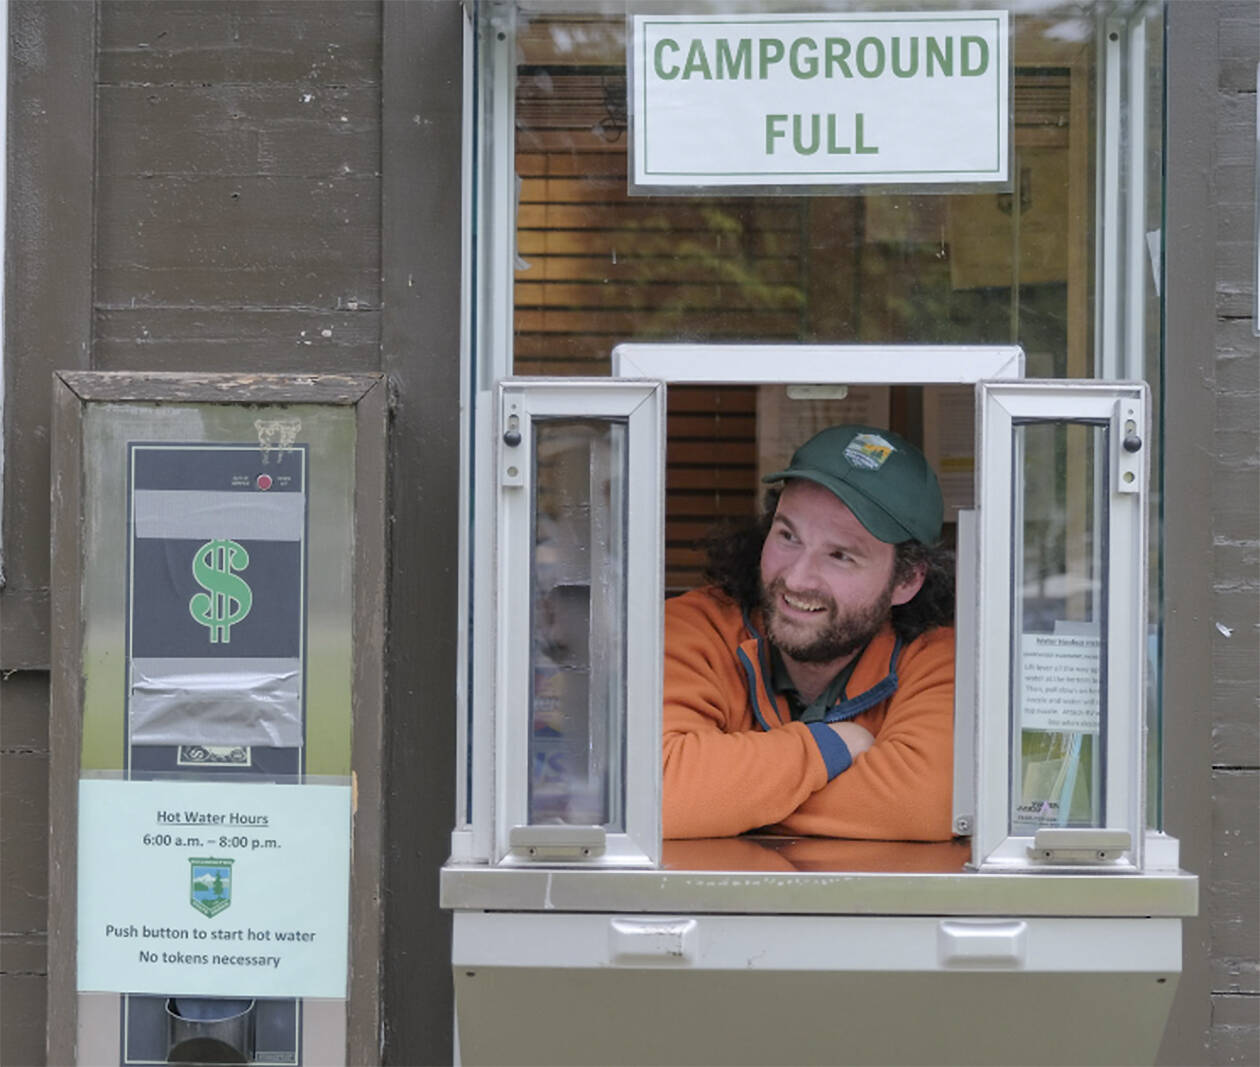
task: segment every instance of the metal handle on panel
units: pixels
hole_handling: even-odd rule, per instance
[[[658,963],[665,962],[688,963],[696,959],[698,947],[698,922],[694,919],[643,919],[615,918],[610,920],[609,935],[609,956],[612,963]]]
[[[1128,830],[1097,828],[1065,828],[1043,827],[1035,831],[1033,843],[1028,849],[1028,855],[1032,859],[1056,863],[1094,863],[1118,860],[1133,847],[1132,836]]]
[[[544,862],[566,862],[596,859],[604,854],[606,847],[606,831],[600,826],[560,825],[526,825],[513,827],[509,833],[509,845],[511,853],[519,858]]]
[[[943,919],[938,926],[938,960],[944,966],[983,967],[1021,967],[1026,963],[1027,941],[1027,923],[1022,920],[995,922],[972,922]]]

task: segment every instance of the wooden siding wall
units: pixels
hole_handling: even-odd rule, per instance
[[[98,37],[97,144],[93,359],[96,370],[377,370],[380,360],[380,11],[375,3],[204,3],[105,3],[100,6]]]
[[[53,368],[197,370],[388,370],[396,383],[394,644],[424,647],[410,614],[453,569],[453,542],[416,537],[450,491],[423,498],[424,458],[441,452],[454,407],[445,399],[457,338],[431,287],[388,286],[435,245],[447,276],[457,273],[448,238],[457,190],[457,140],[433,154],[431,123],[459,126],[423,102],[427,92],[457,106],[457,90],[428,78],[413,56],[439,64],[452,39],[432,34],[426,4],[304,0],[11,1],[6,290],[4,573],[0,613],[0,1064],[44,1062],[47,911],[49,385]],[[1256,870],[1260,868],[1257,644],[1260,357],[1250,323],[1254,254],[1255,79],[1260,19],[1254,0],[1215,4],[1219,91],[1213,180],[1216,256],[1216,351],[1210,388],[1213,406],[1211,510],[1214,552],[1210,680],[1211,757],[1189,773],[1211,777],[1211,865],[1199,870],[1210,931],[1209,978],[1186,993],[1211,1002],[1210,1050],[1201,1062],[1260,1063],[1260,928]],[[442,823],[450,792],[439,772],[440,799],[418,798],[413,782],[449,752],[449,734],[437,726],[451,695],[396,650],[391,680],[391,778],[408,785],[405,809],[436,807],[439,814],[392,822],[387,890],[395,889],[386,965],[386,1056],[394,1063],[439,1062],[449,1057],[449,993],[435,892],[444,824],[417,844],[416,822]],[[706,441],[730,442],[746,435],[747,399],[724,395],[677,417],[672,492],[723,484]],[[391,147],[415,142],[443,175],[431,189],[381,177]],[[594,264],[559,246],[541,247],[522,238],[520,254],[555,281],[579,283]],[[382,135],[382,40],[411,96]],[[547,202],[546,182],[570,179],[539,150],[521,195],[530,212]],[[568,364],[575,356],[539,329],[521,332],[521,354]],[[536,298],[519,325],[559,323],[564,308]],[[852,309],[830,308],[814,328],[830,336],[843,336]],[[674,241],[672,233],[647,233],[642,247]],[[1180,664],[1202,679],[1207,663]],[[447,561],[417,574],[424,557]],[[703,272],[687,284],[711,284]]]
[[[45,3],[11,0],[10,18],[9,237],[6,264],[7,479],[4,516],[5,588],[0,595],[3,795],[0,1063],[42,1064],[45,1053],[48,809],[48,454],[49,392],[53,369],[196,371],[357,371],[381,368],[381,131],[382,9],[376,0]],[[450,1041],[443,1033],[432,1056],[440,1061]]]
[[[1212,609],[1212,867],[1203,900],[1210,931],[1212,1010],[1211,1049],[1214,1064],[1260,1064],[1260,667],[1260,340],[1252,333],[1256,278],[1257,65],[1260,61],[1260,4],[1241,0],[1223,5],[1218,23],[1219,57],[1214,177],[1216,200],[1216,351],[1214,390],[1216,413],[1212,515],[1214,574]]]
[[[49,470],[53,367],[87,368],[90,345],[91,285],[93,12],[91,3],[9,3],[8,186],[5,282],[5,488],[3,521],[4,583],[0,593],[0,1063],[43,1064],[47,986],[49,791]]]

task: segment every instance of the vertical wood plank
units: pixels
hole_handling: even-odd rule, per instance
[[[385,793],[382,781],[384,726],[386,630],[383,606],[387,599],[386,536],[387,479],[387,387],[383,378],[366,392],[356,407],[355,534],[356,578],[354,592],[354,709],[352,756],[355,790],[354,843],[352,861],[351,967],[347,1024],[347,1063],[368,1065],[379,1062],[381,1026],[381,962],[384,931],[382,889]]]
[[[384,8],[382,172],[383,278],[382,362],[396,392],[391,433],[391,544],[385,819],[387,839],[385,865],[384,1060],[402,1065],[452,1062],[453,1000],[450,966],[450,916],[438,907],[439,875],[455,820],[455,748],[460,460],[461,201],[463,8],[456,3],[387,3]]]
[[[76,1062],[77,1010],[77,897],[78,787],[82,738],[82,707],[83,691],[81,585],[84,546],[82,542],[82,401],[58,376],[53,397],[53,457],[51,484],[53,565],[57,577],[52,614],[52,670],[50,695],[49,874],[49,908],[48,1063],[69,1064]]]
[[[16,593],[46,591],[49,582],[47,489],[50,454],[48,428],[53,368],[87,368],[90,351],[94,118],[93,97],[94,5],[86,0],[54,4],[16,0],[10,4],[9,143],[21,149],[9,152],[5,286],[5,394],[8,399],[3,530],[5,588],[0,598],[0,622],[5,618],[4,600]]]
[[[1182,866],[1206,879],[1211,868],[1211,825],[1210,730],[1205,727],[1203,669],[1210,659],[1209,620],[1213,567],[1211,526],[1201,518],[1211,514],[1213,471],[1209,447],[1214,425],[1212,386],[1215,250],[1205,235],[1214,229],[1214,190],[1210,168],[1217,92],[1216,4],[1168,4],[1166,18],[1166,206],[1164,276],[1172,282],[1164,287],[1166,329],[1165,398],[1177,417],[1167,419],[1164,428],[1164,557],[1177,563],[1164,571],[1163,603],[1165,659],[1162,684],[1164,828],[1180,840]],[[1157,1063],[1182,1065],[1208,1062],[1210,1025],[1209,930],[1205,915],[1183,924],[1183,970]]]

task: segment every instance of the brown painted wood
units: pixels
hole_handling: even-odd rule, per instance
[[[376,174],[379,158],[379,86],[371,83],[351,86],[332,84],[321,78],[318,82],[303,78],[297,85],[251,83],[103,85],[98,89],[98,121],[102,129],[128,133],[102,139],[99,155],[100,178],[257,175],[306,178]]]
[[[0,672],[0,707],[4,708],[0,720],[0,751],[48,755],[48,727],[47,714],[49,678],[45,670],[5,670]]]
[[[6,416],[4,517],[4,591],[0,596],[1,643],[48,640],[46,626],[22,639],[17,633],[35,619],[23,605],[10,625],[6,601],[12,593],[45,596],[49,580],[47,499],[49,460],[48,414],[51,404],[51,370],[89,366],[91,294],[93,94],[92,89],[94,13],[92,2],[43,3],[35,0],[14,0],[9,7],[10,47],[8,105],[11,118],[7,133],[10,146],[22,146],[9,157],[5,280]]]
[[[1244,92],[1257,90],[1257,66],[1256,61],[1257,43],[1260,39],[1260,7],[1251,0],[1226,0],[1218,7],[1219,76],[1221,86]]]
[[[193,0],[171,3],[160,0],[109,0],[102,4],[99,78],[104,84],[299,83],[351,85],[377,83],[380,73],[380,4],[369,0],[338,0],[337,4],[314,0]]]
[[[47,588],[26,589],[7,586],[0,593],[0,625],[4,634],[0,641],[0,670],[49,669],[49,593]],[[37,506],[30,509],[30,520],[36,523],[46,521],[45,510]],[[9,483],[8,492],[14,492],[13,485],[25,488],[31,483],[27,477],[14,477]]]
[[[368,391],[380,384],[380,375],[290,375],[263,373],[247,374],[164,372],[133,373],[128,372],[66,372],[58,378],[78,401],[162,401],[252,403],[323,403],[349,405],[358,403]]]
[[[3,525],[4,587],[0,596],[0,667],[46,667],[50,660],[49,484],[53,368],[88,367],[90,350],[95,9],[91,2],[45,3],[15,0],[8,7],[9,42],[7,216],[5,275],[5,484]],[[43,1064],[48,1024],[65,1022],[65,986],[57,1004],[45,976],[46,887],[49,877],[48,820],[0,843],[0,867],[18,890],[18,900],[0,906],[0,937],[4,952],[4,991],[0,1003],[0,1059],[7,1063]],[[7,828],[12,802],[25,812],[50,805],[47,737],[40,752],[6,754],[19,770],[0,779],[0,803]],[[28,960],[11,970],[13,954]]]
[[[1214,854],[1212,875],[1205,903],[1212,933],[1212,992],[1260,994],[1260,888],[1256,876],[1260,851],[1260,769],[1216,769],[1212,775],[1213,795],[1212,841]]]
[[[6,744],[0,755],[0,773],[6,784],[0,803],[0,846],[5,850],[6,860],[0,872],[0,907],[3,911],[6,936],[43,934],[47,920],[48,864],[46,837],[49,820],[49,801],[47,788],[49,760],[46,742],[44,748],[34,750],[12,749]]]
[[[440,1064],[452,1062],[453,996],[450,966],[450,915],[438,907],[439,870],[449,851],[449,834],[455,823],[455,750],[458,590],[460,409],[466,398],[461,395],[460,344],[461,153],[464,10],[455,3],[388,3],[384,5],[382,172],[382,368],[389,373],[396,397],[391,428],[391,513],[389,690],[386,711],[385,816],[385,910],[383,1059],[392,1064]]]
[[[316,178],[251,175],[229,176],[103,178],[98,184],[96,304],[102,307],[166,306],[317,307],[337,310],[379,306],[379,253],[378,180],[373,176]]]
[[[265,369],[279,373],[366,373],[375,371],[379,363],[380,309],[344,310],[272,308],[151,308],[97,309],[94,318],[94,365],[98,370],[164,371],[208,367],[227,372]]]
[[[355,803],[351,880],[350,968],[347,1013],[347,1064],[378,1063],[382,1025],[381,970],[384,931],[382,891],[385,792],[381,772],[384,762],[384,735],[387,575],[387,439],[388,393],[384,376],[377,376],[375,383],[365,390],[356,406],[355,535],[355,563],[353,624],[354,650],[352,761]]]
[[[41,1064],[45,1061],[45,1023],[47,984],[46,958],[48,951],[43,933],[36,935],[7,935],[0,947],[0,1003],[3,1007],[4,1023],[0,1028],[0,1062],[23,1066]]]
[[[57,579],[52,607],[49,734],[50,768],[49,780],[48,941],[49,954],[47,1055],[50,1064],[76,1063],[78,1000],[76,989],[77,941],[77,867],[78,785],[82,739],[83,682],[81,584],[85,546],[82,541],[82,424],[84,401],[61,376],[57,376],[53,398],[51,494],[52,504],[51,529],[52,563]],[[82,374],[86,380],[100,376]]]
[[[1210,765],[1210,730],[1204,721],[1206,696],[1203,674],[1210,657],[1210,596],[1213,572],[1211,528],[1202,518],[1211,514],[1213,473],[1210,444],[1215,419],[1211,391],[1215,268],[1213,243],[1204,236],[1214,230],[1214,194],[1208,162],[1212,156],[1217,96],[1217,10],[1210,4],[1171,4],[1167,10],[1166,124],[1168,143],[1164,275],[1177,283],[1165,286],[1166,352],[1164,389],[1167,409],[1176,413],[1164,426],[1164,556],[1176,563],[1165,568],[1163,613],[1166,657],[1162,680],[1164,829],[1180,839],[1182,866],[1207,880],[1211,869],[1211,782],[1204,770]],[[1210,1025],[1209,929],[1205,915],[1183,923],[1183,970],[1157,1062],[1164,1064],[1208,1063]]]
[[[1221,1065],[1236,1065],[1240,1067],[1251,1067],[1260,1062],[1260,997],[1244,995],[1219,995],[1212,996],[1212,1018],[1211,1063]]]

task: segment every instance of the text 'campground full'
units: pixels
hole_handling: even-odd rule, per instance
[[[935,77],[983,77],[991,62],[989,42],[975,35],[905,35],[884,37],[868,35],[854,40],[845,36],[798,36],[790,40],[775,36],[679,40],[668,36],[657,40],[653,49],[653,71],[660,80],[765,80],[785,73],[798,80],[877,79],[889,74],[896,78]]]

